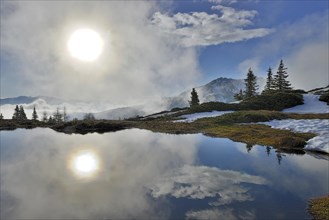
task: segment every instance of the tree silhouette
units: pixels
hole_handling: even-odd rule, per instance
[[[240,89],[239,93],[235,94],[234,96],[235,100],[239,101],[244,99],[243,91]]]
[[[266,149],[267,155],[269,156],[270,155],[271,147],[267,146]]]
[[[58,107],[57,108],[55,113],[54,111],[53,118],[54,122],[57,123],[61,123],[63,120],[63,114],[61,114]]]
[[[256,95],[256,91],[258,86],[257,87],[256,77],[250,67],[247,74],[247,78],[243,81],[245,81],[245,90],[244,95],[245,93],[245,98],[249,98],[254,96]]]
[[[266,84],[264,89],[263,92],[268,92],[273,90],[274,89],[273,80],[273,76],[271,67],[269,67],[267,74]]]
[[[83,118],[85,120],[95,120],[95,116],[91,113],[86,113]]]
[[[1,112],[0,114],[0,120],[4,119],[3,115],[2,114]]]
[[[199,100],[198,95],[195,89],[196,88],[193,88],[191,94],[191,101],[189,101],[190,107],[192,107],[198,105],[199,105]]]
[[[38,116],[34,105],[32,116],[32,120],[36,121],[38,118]]]
[[[54,124],[55,122],[55,121],[52,116],[49,116],[48,123],[50,124]]]
[[[25,113],[24,109],[22,105],[20,105],[19,109],[18,120],[27,120],[27,117]]]
[[[68,121],[68,116],[66,111],[66,107],[64,105],[63,112],[63,121],[66,122]]]
[[[43,122],[47,122],[48,120],[48,116],[46,111],[43,112],[42,120]]]
[[[276,151],[276,155],[278,162],[279,166],[280,165],[283,157],[284,156],[286,155],[279,153],[281,152]]]
[[[19,120],[19,108],[17,104],[14,110],[14,113],[12,117],[13,120]]]
[[[252,150],[253,146],[252,144],[246,144],[246,148],[248,153]]]
[[[281,91],[284,90],[291,90],[292,88],[290,83],[286,78],[288,77],[288,73],[286,72],[287,68],[284,67],[283,60],[281,60],[279,65],[277,73],[274,77],[273,84],[274,89],[277,90]]]

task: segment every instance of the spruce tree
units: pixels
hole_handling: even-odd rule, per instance
[[[253,73],[253,72],[250,67],[247,74],[247,78],[243,81],[245,81],[245,87],[244,96],[245,98],[249,98],[254,96],[256,95],[256,91],[258,86],[257,87],[256,77]]]
[[[263,92],[268,92],[273,90],[274,89],[273,80],[273,76],[271,67],[269,67],[267,74],[266,84],[264,89]]]
[[[284,90],[291,90],[292,88],[290,82],[286,79],[288,76],[287,71],[286,73],[287,68],[284,67],[283,60],[281,60],[279,65],[277,73],[274,77],[274,80],[273,85],[275,90],[283,91]]]
[[[66,122],[68,121],[68,116],[66,111],[66,107],[64,105],[63,110],[63,121]]]
[[[234,96],[235,100],[240,101],[241,99],[242,101],[244,97],[243,93],[244,92],[240,89],[239,93],[235,94]]]
[[[95,120],[95,118],[94,114],[90,113],[86,113],[83,118],[85,120]]]
[[[19,108],[17,104],[14,110],[14,113],[12,117],[13,120],[19,120]]]
[[[32,116],[32,120],[36,121],[38,118],[38,116],[34,105]]]
[[[63,120],[63,114],[60,113],[59,108],[57,108],[55,113],[53,115],[53,119],[55,123],[61,123]]]
[[[47,112],[45,111],[44,110],[42,120],[43,122],[47,122],[48,118],[47,119],[48,115],[47,117]]]
[[[0,120],[4,119],[3,115],[2,114],[1,112],[0,114]]]
[[[199,105],[199,100],[198,95],[195,89],[196,88],[193,88],[191,94],[191,101],[189,101],[190,107],[192,107],[198,105]]]
[[[24,109],[22,105],[20,105],[19,110],[19,120],[27,120],[27,117],[25,113]]]
[[[55,122],[53,118],[51,117],[53,116],[49,116],[48,122],[49,124],[53,124]]]

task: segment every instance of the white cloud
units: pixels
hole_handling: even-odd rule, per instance
[[[227,7],[220,5],[216,5],[211,8],[218,10],[223,14],[221,16],[214,14],[209,14],[205,12],[181,13],[170,15],[159,12],[154,13],[152,20],[153,24],[159,27],[160,30],[175,38],[179,42],[186,47],[197,46],[204,46],[215,45],[223,43],[228,43],[246,40],[265,36],[269,34],[272,30],[265,28],[246,29],[245,27],[253,24],[251,20],[257,15],[257,11],[237,10],[231,7]]]
[[[201,219],[205,220],[218,219],[223,219],[232,220],[239,219],[234,215],[233,210],[234,209],[224,209],[218,210],[220,209],[205,209],[207,210],[194,211],[190,211],[186,213],[186,218],[189,219]]]
[[[325,86],[329,85],[329,68],[328,64],[329,56],[328,57],[329,52],[328,48],[329,48],[328,40],[323,42],[318,42],[307,44],[303,46],[292,54],[286,59],[286,63],[289,68],[288,70],[290,74],[289,79],[292,83],[292,87],[308,90]]]
[[[230,4],[228,5],[236,3],[238,1],[236,0],[208,0],[209,2],[217,4]]]
[[[262,63],[266,69],[264,69],[259,73],[265,76],[268,66],[272,67],[274,73],[276,73],[280,59],[283,59],[285,65],[288,69],[289,78],[294,88],[309,90],[318,87],[329,85],[328,48],[328,32],[328,11],[323,12],[307,15],[301,19],[295,22],[287,22],[275,27],[276,31],[255,47],[250,58],[241,63],[245,63],[255,60],[259,63]],[[273,63],[264,63],[269,60]]]
[[[241,212],[243,213],[235,214],[233,209],[229,208],[221,209],[208,209],[196,211],[188,211],[186,214],[186,218],[189,219],[200,219],[204,220],[221,219],[232,220],[239,219],[248,220],[256,219],[255,212],[251,211],[245,211]]]
[[[193,84],[200,75],[198,64],[198,55],[196,49],[180,47],[168,37],[160,34],[148,18],[158,9],[157,2],[146,1],[142,2],[117,2],[109,1],[91,2],[45,1],[41,2],[25,1],[17,1],[15,2],[2,2],[1,7],[1,19],[1,63],[1,93],[3,97],[22,95],[39,95],[54,96],[62,98],[86,100],[100,100],[107,101],[114,105],[139,104],[146,100],[157,99],[162,96],[172,95]],[[82,27],[88,27],[98,31],[104,40],[105,44],[104,52],[96,62],[90,63],[85,63],[75,60],[69,55],[66,46],[69,35],[75,30]],[[4,62],[5,58],[11,62]]]
[[[259,75],[257,74],[260,73],[260,59],[256,57],[254,58],[253,58],[245,60],[238,65],[238,68],[239,70],[242,74],[242,78],[246,78],[245,77],[247,73],[249,68],[251,68],[253,71],[255,75]]]
[[[248,189],[240,185],[241,183],[245,183],[261,185],[267,184],[267,182],[264,178],[234,171],[228,170],[222,170],[213,167],[199,166],[183,166],[182,168],[174,170],[173,172],[163,176],[161,180],[150,187],[152,195],[156,198],[169,195],[178,198],[203,199],[207,197],[218,197],[218,200],[209,204],[217,207],[218,206],[238,201],[240,202],[253,200],[252,196],[248,194]]]
[[[159,135],[146,130],[132,129],[113,133],[80,135],[68,135],[60,134],[48,129],[34,129],[30,131],[23,129],[1,133],[1,156],[6,155],[5,161],[1,160],[1,175],[7,178],[1,178],[1,219],[119,219],[167,219],[169,211],[159,199],[156,203],[148,197],[148,192],[145,187],[149,183],[160,177],[165,172],[183,164],[193,164],[196,159],[198,141],[199,137],[195,135]],[[88,180],[76,179],[75,175],[67,166],[78,151],[91,151],[98,155],[98,159],[101,164],[99,174]],[[14,153],[15,157],[9,156]]]

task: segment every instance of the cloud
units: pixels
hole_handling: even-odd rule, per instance
[[[242,76],[243,74],[242,78],[245,78],[247,72],[250,67],[256,75],[260,72],[260,59],[256,57],[254,58],[253,58],[245,60],[238,65],[238,68],[241,73],[243,73]]]
[[[213,167],[199,166],[191,166],[187,165],[164,176],[162,180],[150,187],[153,197],[157,198],[164,196],[170,195],[176,198],[203,199],[207,197],[218,197],[218,200],[210,203],[210,205],[217,206],[228,204],[239,201],[240,202],[254,200],[248,192],[248,189],[240,185],[241,183],[245,183],[261,185],[267,184],[267,182],[264,178],[229,170],[222,170]]]
[[[185,135],[181,136],[157,134],[143,130],[134,129],[105,134],[71,135],[60,134],[48,129],[40,129],[26,130],[20,129],[13,132],[1,134],[1,157],[1,174],[1,193],[1,219],[119,219],[167,219],[169,210],[163,205],[161,200],[155,202],[149,198],[148,191],[145,187],[151,182],[160,177],[165,172],[183,164],[191,164],[195,162],[197,153],[198,135]],[[68,166],[72,157],[79,151],[91,151],[99,156],[98,160],[101,165],[98,175],[88,180],[77,179],[76,175]]]
[[[46,1],[41,2],[25,1],[4,2],[1,6],[1,22],[1,93],[3,97],[25,94],[34,96],[43,95],[82,100],[95,100],[107,101],[114,105],[139,104],[148,100],[157,99],[161,96],[168,96],[191,86],[199,77],[198,54],[195,49],[181,47],[167,36],[160,34],[149,19],[153,13],[159,10],[157,2],[119,2],[108,1],[94,2],[80,2]],[[96,62],[86,63],[76,60],[70,56],[67,50],[67,41],[71,33],[78,28],[90,28],[99,32],[105,43],[104,52]]]
[[[301,89],[309,90],[329,85],[329,72],[328,59],[329,61],[328,50],[329,46],[328,41],[324,42],[317,42],[308,44],[302,47],[293,54],[286,58],[286,63],[289,68],[288,70],[290,74],[289,79],[292,83],[293,87]]]
[[[265,76],[267,68],[271,66],[274,73],[276,73],[280,59],[283,59],[285,65],[288,69],[289,78],[294,88],[307,90],[328,85],[329,81],[328,75],[329,71],[328,62],[328,40],[329,36],[328,23],[328,9],[327,11],[304,16],[302,19],[294,22],[287,22],[274,27],[275,31],[274,33],[261,40],[260,43],[254,47],[249,58],[241,62],[239,66],[243,66],[243,64],[254,63],[251,61],[256,61],[255,64],[259,63],[259,69],[264,68],[257,73]]]
[[[186,218],[189,219],[200,219],[204,220],[219,219],[226,219],[233,220],[238,219],[251,220],[256,218],[255,213],[252,211],[243,211],[242,213],[236,214],[235,214],[233,209],[229,208],[224,208],[226,209],[208,209],[196,211],[188,211],[186,214]]]
[[[236,3],[238,1],[236,0],[208,0],[209,2],[217,4],[230,4],[228,5]]]
[[[234,215],[233,210],[234,209],[221,209],[223,210],[215,209],[205,209],[207,210],[194,211],[190,211],[186,213],[186,218],[189,219],[201,219],[205,220],[218,219],[227,219],[232,220],[239,219]]]
[[[152,18],[152,23],[162,31],[175,38],[176,41],[187,47],[217,45],[223,43],[230,43],[261,37],[268,35],[272,30],[265,28],[246,29],[245,27],[253,24],[251,20],[257,15],[257,11],[237,10],[231,7],[226,7],[221,5],[212,6],[212,9],[218,10],[222,13],[221,17],[216,14],[209,14],[205,12],[179,13],[172,15],[164,14],[160,12],[155,12]]]

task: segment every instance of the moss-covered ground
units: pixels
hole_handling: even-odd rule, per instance
[[[309,207],[309,211],[315,220],[328,220],[329,218],[329,195],[326,195],[328,196],[312,199],[310,200]]]

